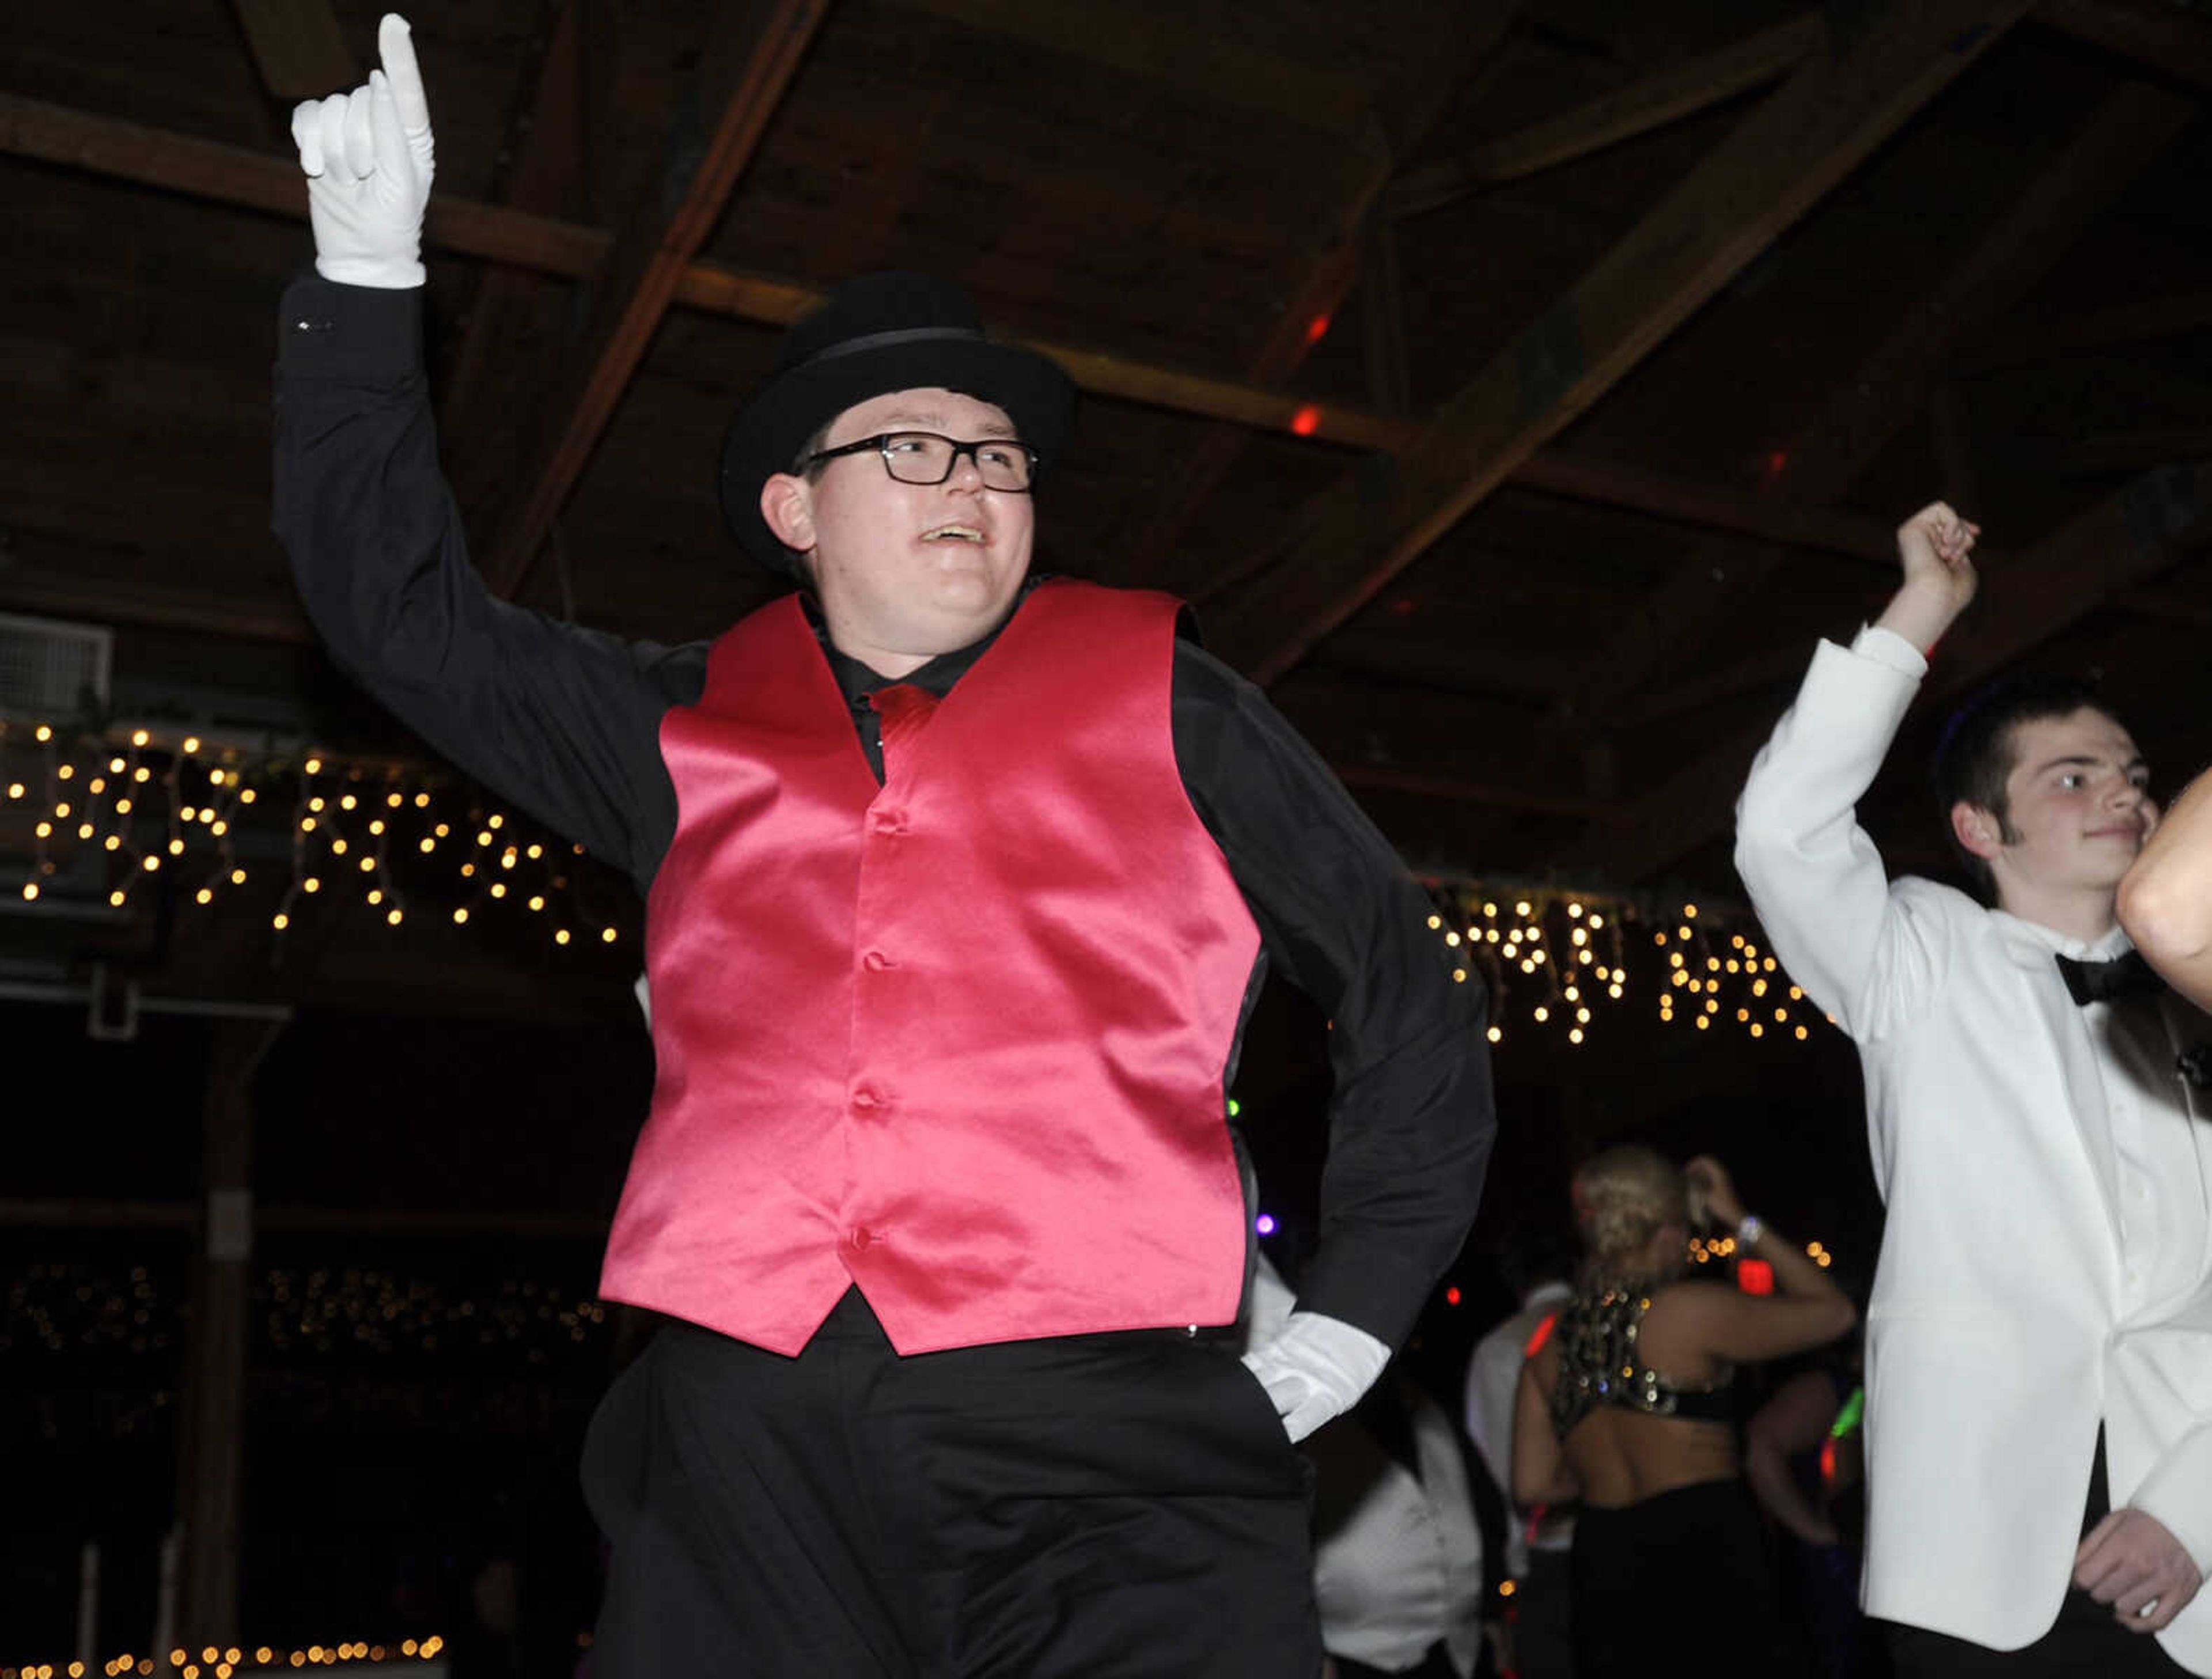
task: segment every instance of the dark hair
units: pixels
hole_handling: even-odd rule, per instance
[[[2002,678],[1983,687],[1960,703],[1945,724],[1931,766],[1933,788],[1943,830],[1963,868],[1986,896],[1994,896],[1994,879],[1986,861],[1968,851],[1960,842],[1950,817],[1954,806],[1962,801],[1989,811],[1998,821],[2001,840],[2015,843],[2020,836],[2009,822],[2007,783],[2016,762],[2012,734],[2020,723],[2069,716],[2085,709],[2112,715],[2091,684],[2072,677],[2027,673]]]

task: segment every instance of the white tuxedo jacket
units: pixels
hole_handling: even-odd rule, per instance
[[[2069,1584],[2100,1420],[2105,1427],[2111,1500],[2156,1516],[2212,1577],[2212,1100],[2163,1062],[2115,1053],[2111,1007],[2077,1007],[2069,999],[2052,953],[2106,955],[2126,946],[2119,934],[2092,952],[1926,879],[1889,880],[1853,809],[1877,771],[1926,667],[1902,639],[1871,630],[1852,651],[1823,642],[1796,703],[1755,763],[1738,806],[1737,865],[1778,955],[1795,981],[1855,1039],[1863,1063],[1873,1160],[1888,1218],[1867,1319],[1869,1525],[1863,1597],[1869,1613],[2006,1650],[2032,1643],[2053,1624]],[[2191,1673],[2212,1676],[2212,1585],[2158,1637]],[[2159,1172],[2128,1177],[2139,1222],[2119,1203],[2113,1113],[2160,1148]],[[2175,1052],[2212,1039],[2212,1022],[2171,995],[2157,1006]],[[2154,1267],[2125,1238],[2154,1208],[2160,1238]]]

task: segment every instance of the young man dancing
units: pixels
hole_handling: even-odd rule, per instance
[[[1937,789],[1953,842],[1992,903],[1922,879],[1890,879],[1852,811],[1875,775],[1938,642],[1975,594],[1974,527],[1941,503],[1917,513],[1898,533],[1905,580],[1886,611],[1847,648],[1823,642],[1796,701],[1754,764],[1738,807],[1737,866],[1788,971],[1860,1046],[1874,1161],[1888,1217],[1867,1320],[1869,1525],[1864,1604],[1886,1621],[1901,1675],[2212,1673],[2212,1611],[2199,1591],[2212,1549],[2212,1108],[2182,1060],[2208,1023],[2148,975],[2115,922],[2115,892],[2157,821],[2144,765],[2126,730],[2084,690],[2065,683],[2016,684],[1988,691],[1954,717],[1938,754]]]
[[[603,1402],[586,1450],[586,1485],[613,1557],[592,1666],[605,1679],[696,1672],[787,1676],[1292,1676],[1320,1670],[1298,1438],[1358,1399],[1406,1331],[1473,1218],[1493,1127],[1477,987],[1455,981],[1419,889],[1314,756],[1255,690],[1179,636],[1175,600],[1030,576],[1036,492],[1072,445],[1073,386],[1044,357],[988,340],[957,288],[915,274],[856,280],[789,333],[724,447],[723,504],[750,555],[802,587],[702,644],[635,647],[492,599],[473,570],[439,464],[420,358],[420,226],[433,160],[428,107],[404,22],[386,17],[370,83],[295,113],[316,231],[318,274],[286,294],[278,394],[276,526],[331,654],[407,723],[483,782],[630,873],[645,896],[657,1086],[611,1234],[601,1292],[671,1319]],[[1270,963],[1329,1013],[1336,1080],[1318,1250],[1297,1311],[1241,1362],[1235,1326],[1250,1270],[1252,1219],[1224,1108],[1245,1020]]]

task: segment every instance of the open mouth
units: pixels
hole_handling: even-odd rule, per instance
[[[982,531],[972,525],[953,522],[933,527],[923,532],[921,539],[928,543],[963,542],[981,544],[986,540]]]

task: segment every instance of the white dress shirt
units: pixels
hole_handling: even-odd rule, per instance
[[[1572,1517],[1567,1513],[1547,1514],[1532,1532],[1512,1512],[1512,1466],[1516,1397],[1528,1341],[1545,1318],[1573,1298],[1573,1286],[1563,1281],[1539,1284],[1525,1296],[1521,1311],[1489,1330],[1478,1342],[1469,1361],[1463,1402],[1465,1427],[1508,1506],[1507,1567],[1516,1580],[1528,1575],[1529,1549],[1564,1553],[1572,1546]]]
[[[2031,1643],[2053,1623],[2068,1585],[2099,1424],[2103,1425],[2112,1500],[2153,1514],[2212,1573],[2212,1104],[2179,1074],[2176,1055],[2212,1037],[2212,1022],[2177,999],[2081,1007],[2072,1001],[2052,957],[2106,958],[2128,948],[2120,932],[2087,946],[1922,879],[1889,879],[1854,813],[1916,691],[1925,662],[1902,638],[1874,628],[1849,649],[1822,642],[1797,700],[1755,763],[1738,807],[1737,864],[1778,956],[1797,983],[1853,1037],[1862,1055],[1873,1163],[1888,1214],[1868,1319],[1869,1524],[1865,1600],[1869,1613],[2005,1650]],[[2188,1671],[2212,1676],[2212,1591],[2202,1592],[2158,1638]]]

